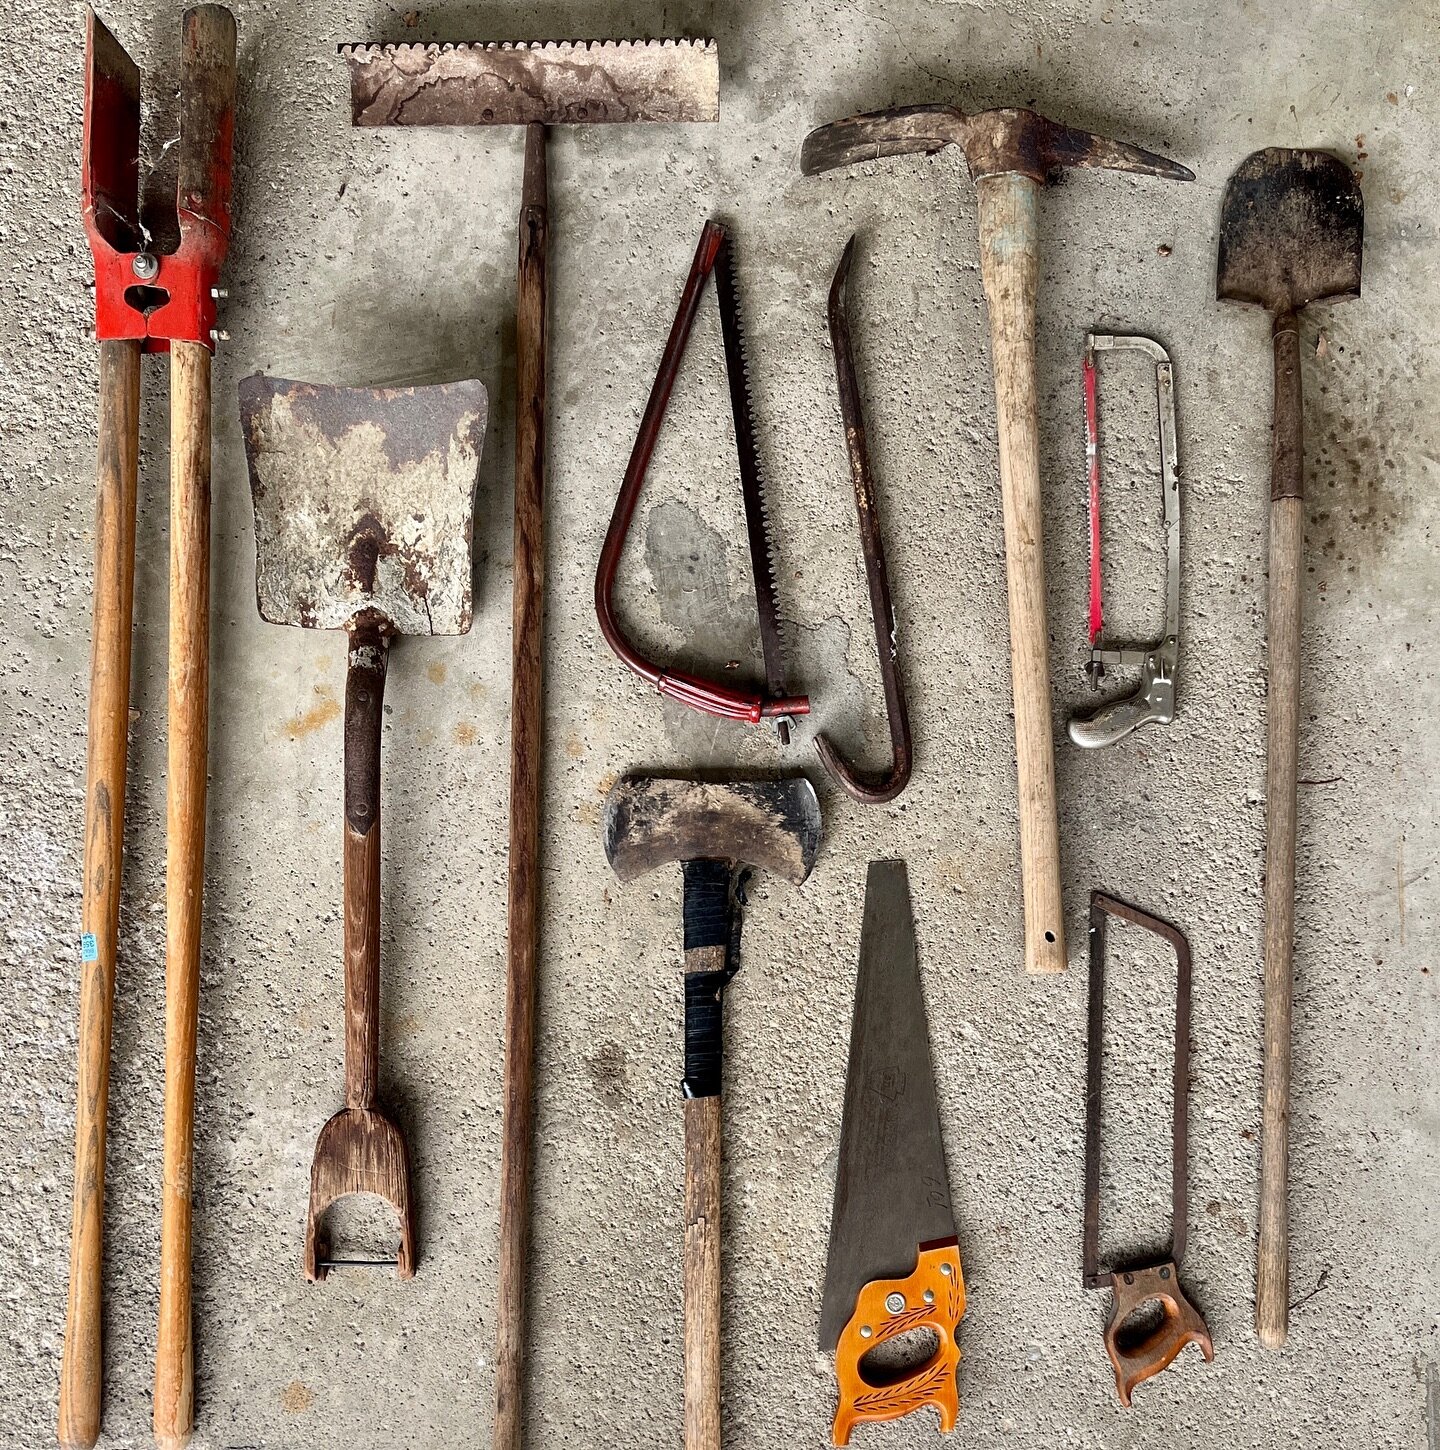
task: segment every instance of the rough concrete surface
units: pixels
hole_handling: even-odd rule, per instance
[[[598,637],[590,581],[614,494],[703,218],[733,219],[767,465],[792,682],[818,703],[786,760],[821,789],[827,838],[801,890],[758,880],[746,924],[745,967],[728,998],[725,1413],[736,1447],[827,1443],[833,1378],[814,1348],[867,859],[909,860],[941,1112],[969,1293],[956,1446],[1437,1448],[1440,1445],[1434,336],[1440,328],[1435,159],[1440,103],[1433,3],[1181,6],[1158,1],[321,4],[239,0],[238,206],[216,370],[211,780],[195,1169],[197,1433],[203,1450],[489,1444],[505,908],[515,218],[521,138],[509,132],[353,133],[338,41],[713,33],[722,53],[723,120],[717,127],[559,132],[550,147],[554,191],[544,949],[528,1412],[535,1447],[670,1447],[681,1435],[679,872],[620,886],[599,842],[603,794],[629,768],[780,764],[774,737],[664,708],[619,666]],[[96,437],[91,282],[78,199],[83,13],[78,5],[3,7],[6,100],[0,125],[4,993],[0,994],[0,1444],[52,1443],[69,1248],[82,786]],[[235,385],[254,371],[365,384],[479,376],[494,400],[478,501],[475,626],[467,637],[397,644],[388,688],[384,783],[384,1098],[402,1122],[420,1204],[420,1270],[411,1284],[360,1271],[318,1286],[299,1275],[308,1165],[318,1127],[342,1099],[339,848],[344,640],[262,624]],[[1365,297],[1304,319],[1309,467],[1292,1177],[1294,1310],[1289,1346],[1263,1351],[1251,1327],[1261,1039],[1259,945],[1263,819],[1269,324],[1213,299],[1218,197],[1239,160],[1265,143],[1330,147],[1365,173]],[[1049,606],[1071,972],[1054,981],[1021,974],[1014,775],[993,405],[971,188],[956,154],[805,180],[797,174],[800,138],[817,121],[893,102],[1027,105],[1162,150],[1192,166],[1194,185],[1074,173],[1045,195],[1038,328]],[[1184,1277],[1215,1333],[1211,1366],[1193,1350],[1118,1407],[1100,1336],[1106,1297],[1079,1288],[1086,895],[1096,885],[1175,920],[1195,950],[1190,1240]],[[156,1303],[163,1001],[167,370],[146,363],[127,845],[108,1163],[105,1443],[148,1444]],[[1175,725],[1082,755],[1064,739],[1063,719],[1095,699],[1084,676],[1085,532],[1080,340],[1087,326],[1147,331],[1176,360],[1186,530],[1180,712]],[[668,659],[756,664],[748,575],[717,328],[709,303],[673,403],[622,574],[631,627]],[[857,348],[905,653],[918,764],[910,789],[889,808],[867,809],[833,790],[807,747],[814,725],[880,763],[885,739],[823,299],[845,238],[861,236],[853,287]],[[1117,1253],[1164,1239],[1168,977],[1163,953],[1115,931],[1107,1145],[1107,1247]],[[1138,361],[1104,361],[1116,632],[1144,636],[1160,619],[1159,497],[1149,377]],[[180,7],[114,0],[105,13],[155,78],[173,74]],[[937,1444],[933,1415],[858,1433],[857,1445]],[[174,96],[152,89],[152,146],[168,139]]]

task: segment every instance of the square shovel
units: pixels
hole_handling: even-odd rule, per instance
[[[479,381],[396,389],[332,387],[256,376],[239,384],[240,408],[255,511],[258,607],[266,621],[312,629],[345,629],[349,638],[344,724],[344,846],[345,1106],[324,1124],[314,1152],[305,1243],[304,1273],[312,1281],[347,1263],[393,1262],[333,1259],[319,1229],[323,1215],[336,1198],[363,1191],[387,1200],[399,1214],[400,1241],[394,1264],[400,1278],[414,1276],[415,1250],[407,1149],[399,1127],[377,1107],[379,1059],[380,911],[380,756],[383,695],[389,642],[394,635],[459,635],[470,629],[473,501],[487,417],[487,394]]]

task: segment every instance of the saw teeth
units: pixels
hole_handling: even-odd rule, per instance
[[[402,53],[436,54],[450,52],[546,51],[570,52],[579,50],[589,52],[646,49],[689,48],[709,54],[717,53],[717,43],[714,39],[676,37],[672,38],[607,40],[515,41],[459,43],[346,43],[337,48],[342,56],[364,62]]]

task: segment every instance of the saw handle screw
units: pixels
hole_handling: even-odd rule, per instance
[[[137,278],[143,281],[150,281],[158,276],[160,264],[157,257],[147,252],[139,252],[132,257],[131,267],[132,271]]]
[[[888,1295],[885,1302],[886,1309],[892,1314],[899,1314],[906,1308],[905,1296],[897,1291]]]

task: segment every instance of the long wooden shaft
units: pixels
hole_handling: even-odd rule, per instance
[[[1267,738],[1267,830],[1264,937],[1264,1068],[1257,1257],[1256,1318],[1258,1338],[1269,1348],[1282,1346],[1288,1335],[1288,1160],[1297,800],[1301,609],[1304,513],[1302,400],[1298,324],[1292,313],[1276,319],[1274,338],[1274,410],[1269,560]]]
[[[192,1160],[206,816],[210,578],[211,355],[202,343],[174,342],[171,348],[171,470],[167,792],[166,971],[164,1129],[160,1284],[153,1419],[154,1436],[161,1450],[174,1450],[188,1440],[194,1420],[191,1315]]]
[[[100,342],[98,449],[94,592],[82,878],[76,1136],[70,1274],[57,1432],[64,1450],[88,1450],[98,1439],[101,1424],[103,1212],[108,1083],[122,869],[132,631],[141,351],[139,340]]]
[[[721,1237],[722,1097],[715,1095],[685,1101],[684,1340],[684,1450],[721,1450]]]
[[[522,1442],[529,1205],[533,1155],[535,1018],[540,901],[540,831],[543,701],[544,509],[548,230],[545,127],[531,124],[527,129],[517,282],[516,409],[507,996],[499,1214],[496,1393],[493,1450],[520,1450]]]
[[[376,1107],[379,1091],[380,1051],[381,814],[380,804],[382,709],[387,670],[390,626],[383,616],[369,610],[350,622],[344,729],[344,826],[343,830],[345,1029],[345,1095],[347,1108],[370,1111]]]
[[[1036,396],[1035,333],[1037,271],[1036,182],[1015,172],[981,177],[977,182],[981,268],[990,319],[1004,525],[1015,729],[1026,970],[1034,974],[1064,971],[1066,964],[1050,697]]]

